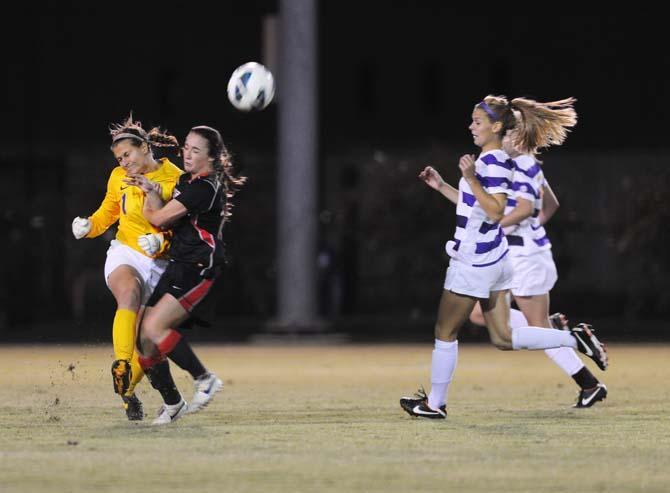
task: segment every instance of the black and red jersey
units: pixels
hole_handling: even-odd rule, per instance
[[[223,184],[215,174],[206,175],[193,178],[188,173],[181,176],[174,190],[173,198],[183,204],[188,212],[175,223],[172,228],[173,235],[169,249],[169,256],[173,261],[195,264],[202,268],[201,275],[206,276],[214,271],[214,267],[224,262],[224,245],[222,239],[222,231],[226,196]]]

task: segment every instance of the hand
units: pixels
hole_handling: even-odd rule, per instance
[[[86,236],[90,231],[92,226],[90,221],[88,218],[76,217],[72,223],[72,233],[76,239],[80,239]]]
[[[138,187],[139,188],[146,193],[154,191],[160,195],[162,195],[162,186],[158,183],[150,181],[145,175],[139,174],[129,174],[123,181],[129,185]]]
[[[139,236],[137,242],[140,247],[148,256],[152,257],[161,250],[162,246],[164,242],[163,234],[159,233],[155,234],[147,234]]]
[[[417,176],[429,186],[434,189],[439,191],[440,187],[444,185],[445,183],[440,174],[431,166],[428,166]]]
[[[475,155],[463,155],[459,161],[459,167],[461,171],[463,177],[466,181],[470,181],[475,179]]]

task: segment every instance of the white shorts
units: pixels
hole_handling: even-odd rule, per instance
[[[448,267],[444,284],[444,289],[456,293],[483,299],[488,299],[491,292],[511,289],[513,286],[513,274],[508,252],[498,263],[484,267],[474,267],[452,258]]]
[[[144,305],[155,288],[167,265],[167,261],[160,259],[152,259],[138,252],[116,240],[112,240],[108,250],[104,270],[105,281],[108,285],[108,278],[115,269],[122,265],[126,265],[135,269],[141,277],[142,283],[142,289],[141,304]]]
[[[558,279],[556,267],[550,250],[546,250],[527,256],[511,256],[510,260],[513,268],[514,286],[512,293],[517,296],[529,296],[546,294],[550,292]]]

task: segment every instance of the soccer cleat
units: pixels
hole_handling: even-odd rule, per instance
[[[179,403],[172,405],[163,404],[159,410],[157,417],[153,420],[152,425],[162,425],[169,424],[178,419],[188,412],[188,404],[182,399]]]
[[[114,392],[122,396],[126,393],[129,387],[131,378],[131,368],[129,360],[115,360],[112,365],[111,371],[113,379],[113,384]]]
[[[575,408],[587,408],[593,406],[597,402],[606,399],[608,393],[607,389],[605,385],[600,382],[597,386],[591,389],[582,389],[579,393],[577,401],[575,405],[572,406]]]
[[[563,313],[557,312],[549,316],[549,320],[553,328],[559,330],[569,330],[568,319]]]
[[[188,410],[189,413],[195,413],[207,406],[214,396],[216,392],[220,391],[223,387],[223,383],[214,373],[207,373],[206,375],[198,379],[194,380],[195,392]]]
[[[570,333],[577,340],[577,349],[582,353],[591,358],[601,370],[606,371],[608,364],[608,356],[605,346],[598,340],[594,334],[595,331],[590,324],[581,323],[570,329]]]
[[[424,389],[422,388],[417,391],[414,397],[402,397],[400,400],[400,406],[411,416],[432,419],[445,419],[447,415],[446,405],[441,406],[438,410],[433,409],[428,406],[428,399]]]
[[[122,396],[123,404],[128,420],[133,421],[138,421],[143,420],[144,416],[143,406],[142,403],[137,396],[134,394],[130,396]]]

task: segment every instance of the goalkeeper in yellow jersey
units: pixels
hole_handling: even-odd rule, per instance
[[[141,420],[144,416],[141,402],[135,394],[134,388],[144,375],[135,350],[136,321],[141,317],[145,304],[166,267],[167,263],[162,257],[167,245],[167,234],[150,224],[143,215],[144,193],[136,187],[130,186],[123,181],[129,174],[142,174],[158,185],[164,201],[169,201],[182,171],[166,158],[154,159],[151,146],[166,147],[178,147],[179,143],[175,137],[155,128],[148,132],[143,129],[140,122],[133,121],[132,114],[125,122],[111,126],[112,143],[111,149],[119,165],[112,170],[107,186],[106,195],[97,211],[88,217],[78,217],[73,220],[72,231],[76,239],[97,237],[118,221],[118,231],[108,250],[104,271],[105,280],[117,303],[112,332],[115,360],[112,365],[113,390],[121,396],[129,420]]]

